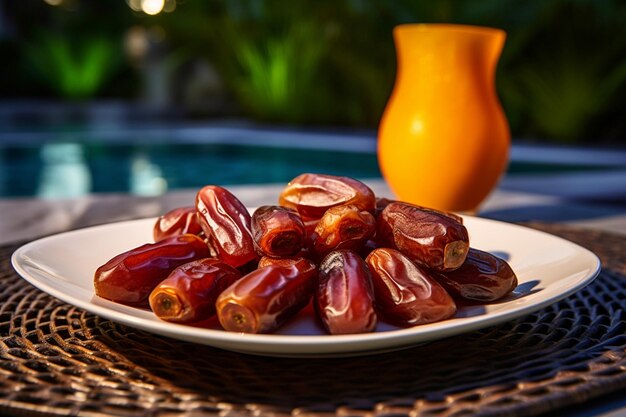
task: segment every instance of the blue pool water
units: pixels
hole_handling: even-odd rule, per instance
[[[80,140],[59,140],[60,135],[45,133],[40,137],[36,134],[0,136],[0,197],[17,197],[38,196],[50,198],[74,197],[91,193],[124,192],[141,195],[156,195],[172,189],[197,188],[207,184],[229,185],[263,183],[284,183],[303,172],[315,172],[364,178],[381,178],[375,152],[375,139],[373,135],[354,136],[282,132],[243,131],[239,129],[205,129],[200,131],[182,130],[139,135],[132,132],[122,132],[121,136],[106,132],[100,136],[93,132],[80,136]],[[508,174],[559,172],[603,169],[593,164],[559,163],[513,160],[509,167]]]
[[[142,145],[57,143],[52,145],[10,146],[0,147],[0,196],[29,196],[38,195],[50,197],[76,196],[92,192],[127,192],[146,195],[158,194],[167,190],[186,188],[197,188],[207,184],[281,183],[289,180],[303,172],[319,172],[363,178],[374,178],[381,177],[375,154],[257,146],[220,144],[170,144]]]

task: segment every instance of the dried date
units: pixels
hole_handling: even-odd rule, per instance
[[[506,296],[517,286],[517,278],[508,264],[495,255],[469,248],[469,236],[462,217],[451,213],[375,196],[365,184],[352,178],[308,173],[294,178],[279,195],[279,206],[262,206],[251,215],[245,207],[230,191],[218,186],[204,186],[197,194],[195,207],[180,207],[163,214],[152,227],[155,244],[147,244],[116,256],[96,271],[94,282],[97,295],[120,303],[143,307],[149,304],[157,316],[164,320],[181,323],[198,323],[215,314],[225,330],[252,333],[267,333],[276,330],[307,305],[313,295],[315,315],[330,334],[373,332],[379,319],[400,326],[412,326],[446,319],[455,314],[457,302],[491,302]],[[313,261],[321,261],[319,271]]]
[[[169,211],[158,218],[153,228],[153,237],[155,241],[159,241],[169,237],[185,234],[199,235],[203,232],[197,217],[197,212],[195,207],[180,207]]]
[[[353,204],[363,210],[373,213],[375,206],[375,196],[371,189],[363,183],[353,178],[309,173],[300,175],[289,182],[279,197],[279,204],[298,211],[304,220],[318,219],[322,217],[326,210],[332,207],[343,204]]]
[[[278,258],[263,256],[259,261],[258,268],[263,268],[263,267],[272,265],[277,266],[290,267],[299,263],[304,262],[308,262],[307,258],[301,257],[288,257]]]
[[[204,241],[196,235],[185,234],[168,238],[155,243],[146,244],[118,255],[113,258],[96,270],[94,278],[95,294],[109,300],[124,304],[142,306],[148,306],[148,298],[153,289],[176,268],[185,263],[210,256],[210,250]]]
[[[377,324],[377,317],[374,307],[374,293],[370,273],[367,266],[361,257],[351,251],[344,250],[330,252],[319,265],[318,280],[315,296],[315,309],[320,320],[330,334],[348,334],[373,332]]]
[[[305,239],[305,226],[297,213],[284,207],[276,206],[261,206],[253,213],[251,221],[251,231],[257,248],[261,255],[277,257],[282,257],[295,255],[302,249]]]
[[[236,269],[216,258],[204,258],[180,266],[172,271],[167,278],[160,283],[151,293],[149,299],[150,307],[156,316],[166,321],[181,323],[193,323],[207,319],[215,314],[215,302],[220,293],[241,277],[240,272]]]
[[[462,216],[452,212],[440,210],[414,204],[411,204],[412,206],[424,211],[428,211],[449,217],[453,220],[463,224],[463,220]],[[377,196],[376,201],[375,213],[376,217],[390,204],[399,201],[385,198],[378,198]]]
[[[280,327],[308,304],[313,293],[317,269],[314,263],[307,260],[303,260],[291,266],[270,265],[256,270],[246,275],[226,289],[218,298],[216,304],[218,318],[224,330],[248,333],[268,333]]]
[[[470,248],[467,258],[461,267],[453,271],[443,272],[438,273],[437,280],[452,295],[463,300],[475,302],[492,302],[507,296],[518,284],[516,275],[507,262],[490,253]]]
[[[206,236],[210,246],[215,249],[219,258],[233,267],[237,267],[247,264],[257,258],[253,239],[250,231],[251,223],[251,217],[247,209],[234,195],[224,188],[218,186],[211,185],[203,187],[196,195],[196,207],[200,224]]]
[[[399,250],[406,255],[413,261],[434,270],[443,271],[453,270],[461,266],[465,260],[469,249],[469,238],[467,230],[464,225],[450,217],[403,202],[392,202],[387,205],[377,219],[377,239],[382,246],[387,246]]]
[[[333,250],[347,249],[352,250],[360,250],[368,240],[373,237],[376,231],[376,221],[373,215],[366,211],[360,209],[355,205],[340,205],[328,209],[320,220],[315,229],[314,233],[313,248],[316,255],[321,258]]]
[[[371,273],[376,302],[376,307],[379,318],[395,325],[405,327],[435,322],[449,318],[456,313],[456,304],[443,287],[436,281],[428,270],[415,264],[407,257],[397,250],[386,248],[377,248],[365,259]]]

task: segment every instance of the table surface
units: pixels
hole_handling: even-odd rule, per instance
[[[92,195],[66,200],[18,198],[10,199],[0,199],[0,244],[32,239],[68,230],[116,221],[157,216],[173,208],[193,204],[196,190],[178,190],[154,197],[142,197],[123,194],[108,194]],[[490,195],[479,209],[478,216],[512,222],[544,221],[604,231],[626,235],[626,206],[601,204],[591,200],[566,198],[537,193],[511,191],[506,183]],[[228,187],[247,207],[256,207],[266,204],[275,204],[284,184],[267,184],[263,185],[243,185]],[[392,193],[383,180],[364,180],[373,190],[377,196],[393,197]],[[591,194],[597,187],[591,185],[586,187]],[[622,187],[626,189],[626,181]]]
[[[117,221],[156,216],[172,208],[193,204],[195,190],[182,190],[155,197],[141,197],[115,194],[107,195],[94,195],[68,200],[14,199],[0,200],[0,245],[28,240],[68,230]],[[626,235],[626,210],[615,209],[607,210],[605,206],[592,204],[586,201],[572,201],[544,195],[498,189],[486,200],[478,215],[507,221],[545,221],[562,223],[592,230],[599,230]],[[607,397],[593,400],[585,404],[562,411],[564,416],[611,416],[626,415],[626,400],[622,392]],[[274,204],[283,184],[267,184],[263,185],[237,186],[229,187],[249,208],[267,204]],[[366,181],[378,196],[394,197],[385,183],[380,180]]]

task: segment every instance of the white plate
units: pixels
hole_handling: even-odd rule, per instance
[[[302,314],[277,334],[261,335],[226,332],[218,328],[208,329],[168,323],[157,319],[151,312],[114,303],[94,296],[93,277],[95,269],[117,254],[150,241],[154,219],[147,219],[115,223],[63,233],[28,243],[17,250],[12,257],[13,266],[19,274],[36,287],[66,302],[108,319],[151,332],[174,338],[252,354],[283,356],[328,356],[359,355],[403,348],[500,323],[536,311],[573,293],[591,282],[599,274],[600,262],[593,253],[569,241],[535,230],[515,225],[467,216],[464,220],[470,234],[471,246],[494,253],[507,260],[518,275],[519,286],[510,297],[495,304],[460,308],[455,317],[441,322],[404,329],[399,329],[381,323],[375,333],[352,335],[325,335],[308,314]]]

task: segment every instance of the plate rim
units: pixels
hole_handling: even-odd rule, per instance
[[[64,302],[109,320],[163,336],[245,353],[272,356],[308,357],[325,356],[348,356],[365,355],[404,348],[476,330],[528,315],[557,302],[587,286],[597,277],[601,269],[601,262],[597,255],[588,249],[564,238],[539,230],[517,224],[479,217],[466,215],[462,217],[478,222],[485,222],[538,234],[570,246],[582,253],[594,264],[589,273],[564,291],[555,296],[540,300],[532,304],[499,312],[466,318],[456,318],[419,326],[371,333],[343,335],[295,335],[273,334],[246,334],[214,329],[201,328],[162,321],[149,320],[138,316],[120,312],[94,304],[89,300],[80,299],[70,296],[32,275],[25,268],[29,266],[42,274],[54,277],[54,275],[29,261],[28,251],[40,245],[45,245],[58,239],[62,239],[113,227],[124,227],[157,221],[155,217],[119,221],[84,227],[58,233],[40,238],[22,245],[15,250],[11,257],[11,264],[20,277],[38,289]],[[367,341],[367,349],[357,346]]]

